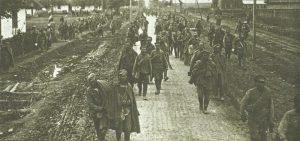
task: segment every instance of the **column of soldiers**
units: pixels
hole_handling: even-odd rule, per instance
[[[240,113],[242,121],[246,122],[247,121],[250,133],[250,141],[266,141],[270,140],[287,141],[295,141],[299,140],[300,136],[300,109],[300,96],[298,93],[294,99],[294,108],[291,110],[285,113],[279,125],[277,134],[271,134],[274,129],[274,110],[273,93],[267,85],[266,87],[267,79],[264,75],[256,75],[254,78],[254,87],[248,90],[242,99],[240,103]],[[217,81],[216,86],[217,93],[221,94],[221,100],[224,99],[224,82],[226,82],[226,63],[230,58],[232,52],[237,55],[238,59],[238,63],[240,67],[246,69],[247,46],[246,40],[250,31],[249,20],[242,22],[242,20],[238,19],[235,31],[236,36],[232,34],[229,29],[220,30],[221,21],[217,17],[216,22],[216,28],[211,22],[208,33],[208,37],[210,44],[214,49],[214,53],[211,56],[213,62],[212,66],[215,66],[216,72],[217,73],[213,73]],[[202,86],[209,85],[209,79],[205,80],[200,77],[200,73],[199,79],[206,82]],[[222,48],[224,48],[224,56],[220,54]],[[199,67],[198,72],[202,69],[196,64],[193,68]],[[202,56],[205,56],[205,50]],[[192,71],[192,75],[196,72]],[[206,71],[205,75],[210,71]],[[297,81],[299,85],[299,79],[299,77]],[[298,85],[297,90],[300,90]],[[198,62],[205,60],[203,59]],[[209,86],[206,87],[208,90]],[[204,103],[204,108],[206,106]],[[198,92],[198,86],[197,89]]]
[[[79,34],[87,30],[91,30],[96,31],[97,35],[103,36],[104,26],[109,22],[107,17],[102,13],[99,14],[80,19],[69,24],[67,22],[62,16],[60,19],[60,23],[57,30],[55,27],[52,16],[50,16],[49,20],[49,24],[45,27],[41,27],[33,26],[26,31],[28,32],[22,33],[19,29],[16,33],[11,39],[6,39],[6,41],[1,43],[2,51],[1,57],[0,55],[1,60],[1,64],[2,71],[8,71],[10,67],[14,66],[14,56],[20,56],[31,51],[35,50],[39,50],[43,51],[47,50],[51,47],[52,43],[56,41],[60,37],[61,40],[70,40],[75,38],[76,34]],[[3,51],[7,49],[9,51]],[[56,33],[58,30],[59,34]]]
[[[225,100],[227,62],[230,60],[232,50],[236,51],[240,65],[243,65],[246,52],[244,41],[246,39],[231,34],[229,29],[223,31],[221,27],[211,24],[209,30],[208,35],[210,42],[208,46],[206,46],[201,35],[205,28],[201,27],[201,21],[198,21],[195,27],[196,32],[189,31],[189,24],[187,20],[181,16],[176,16],[171,14],[159,15],[155,28],[155,33],[157,37],[155,45],[151,44],[152,38],[148,37],[146,29],[140,36],[138,31],[144,24],[146,19],[141,13],[130,25],[128,31],[124,49],[121,56],[119,64],[119,70],[129,84],[130,88],[128,87],[131,97],[134,97],[132,90],[133,85],[137,83],[139,88],[138,93],[139,96],[143,95],[143,99],[147,100],[147,93],[148,83],[154,78],[156,90],[155,94],[160,94],[162,80],[168,78],[166,73],[168,68],[172,68],[168,57],[173,54],[177,58],[183,58],[184,64],[190,65],[190,70],[189,74],[191,77],[189,83],[194,84],[197,90],[199,105],[199,110],[205,114],[208,114],[208,108],[211,95],[216,94],[221,101]],[[267,134],[267,130],[272,131],[274,126],[273,119],[274,110],[272,93],[266,85],[266,78],[261,75],[257,75],[254,79],[255,87],[247,91],[246,96],[242,99],[240,111],[242,120],[244,121],[248,120],[251,139],[253,141],[266,141]],[[295,109],[286,113],[279,127],[280,138],[286,141],[293,141],[299,137],[299,125],[295,122],[299,121],[299,96],[295,98]],[[126,141],[131,132],[139,132],[139,130],[127,130],[126,126],[131,127],[138,124],[131,123],[127,123],[126,117],[130,112],[126,112],[126,107],[123,111],[125,116],[122,130],[118,130],[116,135],[118,140],[120,139],[120,133],[123,129]],[[134,51],[133,46],[138,41],[142,42],[141,51],[139,55]],[[130,105],[128,100],[127,102],[125,97],[122,106]],[[129,115],[137,117],[134,121],[136,122],[138,118],[138,115]],[[211,47],[213,52],[208,51]],[[136,101],[132,99],[133,104]]]
[[[242,26],[240,36],[235,36],[231,34],[229,29],[223,30],[220,25],[220,20],[216,26],[211,24],[208,32],[209,46],[213,48],[213,53],[211,53],[201,40],[201,33],[202,27],[199,19],[195,27],[196,31],[194,34],[184,34],[190,38],[185,42],[186,51],[185,55],[190,64],[190,70],[189,74],[191,77],[189,83],[194,84],[197,89],[199,104],[199,109],[205,114],[209,114],[207,109],[209,104],[210,96],[214,93],[219,96],[220,100],[224,100],[226,85],[226,76],[227,66],[226,64],[230,59],[233,48],[238,58],[239,65],[245,67],[245,59],[247,51],[245,40],[249,31],[248,25],[245,22]],[[274,126],[273,121],[273,113],[274,113],[272,96],[270,90],[265,85],[266,77],[259,75],[255,77],[255,88],[249,90],[241,102],[241,113],[242,119],[244,122],[247,118],[250,131],[251,140],[256,141],[266,141],[267,137],[267,130],[272,131]],[[293,129],[300,128],[287,123],[288,118],[284,118],[281,124],[286,124],[281,126],[280,127],[281,133],[281,138],[287,139],[287,136],[292,136],[288,138],[295,138],[298,132],[293,132],[292,130],[282,129],[288,126]],[[292,110],[285,115],[290,114],[293,119],[297,118],[295,110]],[[162,24],[156,27],[157,30],[164,30]],[[177,35],[171,32],[174,40]],[[172,54],[172,41],[169,45]],[[225,52],[223,56],[223,52],[222,54],[223,47]],[[295,121],[289,120],[290,123]],[[175,58],[177,54],[175,50]],[[171,24],[173,22],[166,22]]]

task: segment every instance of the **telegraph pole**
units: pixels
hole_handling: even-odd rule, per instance
[[[130,0],[130,21],[132,21],[132,0]]]
[[[256,30],[255,26],[256,12],[256,0],[252,0],[254,1],[253,4],[253,39],[252,54],[252,59],[254,59],[254,51],[256,47]]]

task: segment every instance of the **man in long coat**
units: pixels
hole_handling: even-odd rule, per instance
[[[120,119],[117,125],[116,134],[117,141],[121,141],[121,134],[123,131],[125,135],[124,137],[124,141],[130,141],[130,133],[134,132],[139,133],[140,133],[139,114],[132,86],[128,83],[127,78],[127,71],[123,69],[124,70],[120,70],[119,77],[119,82],[116,89],[118,94],[121,111],[120,115]]]
[[[218,95],[221,101],[222,100],[223,102],[224,98],[225,89],[226,75],[226,60],[224,55],[222,54],[221,53],[221,48],[218,44],[214,46],[214,52],[212,56],[212,59],[215,64],[216,68],[215,83],[216,89],[215,87],[216,93],[216,95]]]
[[[281,141],[296,141],[300,139],[300,102],[300,94],[297,94],[294,99],[294,107],[293,109],[286,112],[283,117],[280,123],[278,128],[279,136]]]
[[[273,120],[274,118],[274,107],[271,90],[267,87],[265,85],[266,78],[265,77],[261,75],[257,75],[254,79],[255,83],[255,87],[250,89],[246,92],[246,95],[242,98],[240,106],[241,119],[245,122],[248,118],[248,124],[250,132],[250,137],[251,141],[267,141],[267,133],[266,135],[267,130],[268,130],[272,131],[274,126]]]
[[[133,75],[132,76],[132,72],[134,64],[135,59],[137,55],[136,51],[133,49],[131,43],[127,42],[125,45],[125,49],[122,52],[121,57],[119,63],[118,70],[124,69],[128,72],[127,75],[128,82],[133,86],[135,81],[135,79]]]
[[[94,123],[94,125],[97,135],[98,141],[105,141],[105,137],[107,130],[109,126],[109,118],[107,112],[107,107],[106,109],[107,102],[106,104],[107,95],[100,90],[102,90],[97,81],[96,76],[94,73],[91,73],[87,78],[87,79],[89,86],[87,89],[86,94],[87,98],[87,102],[90,112],[91,117]]]

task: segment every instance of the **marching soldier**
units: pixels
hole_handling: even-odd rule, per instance
[[[145,46],[148,54],[151,55],[151,53],[154,49],[155,51],[155,46],[151,43],[152,41],[152,37],[148,37],[147,41]]]
[[[215,31],[215,26],[211,23],[210,22],[210,27],[208,33],[208,37],[209,43],[211,47],[213,46],[213,42]]]
[[[296,141],[300,139],[300,102],[300,94],[297,94],[294,99],[294,109],[291,110],[285,113],[278,127],[279,137],[281,141]]]
[[[204,44],[202,42],[198,45],[196,41],[193,45],[193,49],[190,50],[191,54],[192,52],[190,67],[190,72],[192,72],[192,70],[196,62],[196,61],[201,60],[203,53],[204,52],[202,52],[204,48]]]
[[[161,84],[163,77],[163,73],[167,68],[167,61],[164,54],[160,49],[160,44],[158,41],[156,44],[156,50],[152,51],[151,56],[151,60],[153,72],[153,76],[155,80],[156,90],[155,94],[158,95],[160,92],[161,88]]]
[[[4,36],[0,35],[0,64],[1,68],[0,66],[0,71],[5,71],[5,72],[9,71],[9,68],[14,66],[14,61],[12,49],[9,47],[9,43],[7,42],[3,43],[2,38]]]
[[[105,141],[105,138],[107,130],[109,126],[109,124],[108,126],[109,121],[107,113],[107,109],[105,108],[105,104],[106,96],[104,93],[100,92],[100,88],[96,78],[96,74],[92,73],[87,77],[87,80],[89,85],[86,92],[87,96],[87,102],[91,115],[92,120],[93,118],[94,125],[97,135],[98,141]]]
[[[132,76],[132,71],[134,64],[135,59],[137,55],[136,51],[132,48],[132,46],[128,41],[125,45],[125,49],[122,51],[121,58],[120,58],[118,70],[120,70],[124,69],[128,72],[127,75],[128,75],[127,78],[129,83],[133,86],[135,81],[135,79],[133,75]]]
[[[147,32],[144,31],[141,35],[140,33],[139,39],[141,44],[141,47],[145,46],[148,38]]]
[[[116,135],[117,141],[121,141],[121,133],[124,132],[124,141],[130,141],[130,133],[134,132],[139,133],[140,133],[139,115],[139,111],[138,111],[136,102],[132,86],[128,83],[127,78],[128,75],[126,70],[122,69],[124,70],[120,70],[119,77],[119,82],[117,86],[117,90],[118,92],[121,109],[121,117],[120,121],[116,130]]]
[[[203,27],[201,23],[201,21],[199,18],[198,22],[197,22],[195,27],[197,32],[198,37],[200,37],[201,34],[203,30]]]
[[[241,30],[242,40],[246,41],[245,40],[247,39],[248,35],[249,31],[250,33],[250,28],[247,22],[248,21],[244,21],[242,25]]]
[[[40,31],[37,37],[37,39],[38,43],[37,41],[38,48],[39,48],[43,51],[46,47],[46,41],[47,39],[46,34],[44,30],[45,29],[40,29]]]
[[[220,7],[216,7],[215,16],[216,21],[216,25],[219,26],[221,25],[222,17],[222,11],[218,8]]]
[[[213,62],[209,59],[210,53],[207,51],[203,51],[202,54],[201,60],[196,61],[196,62],[192,69],[191,75],[191,79],[189,82],[190,84],[194,84],[197,88],[198,98],[199,104],[199,108],[204,114],[208,114],[207,108],[208,108],[209,101],[210,99],[209,98],[212,92],[213,81],[213,77],[214,69],[215,67]]]
[[[213,45],[218,44],[222,45],[221,46],[222,49],[223,47],[223,43],[224,33],[221,28],[222,27],[218,26],[215,31],[215,32],[213,40]]]
[[[225,56],[221,54],[221,49],[220,45],[216,44],[214,48],[214,52],[212,56],[212,59],[215,64],[216,68],[216,73],[215,77],[216,85],[215,83],[216,89],[216,94],[219,95],[220,100],[224,101],[224,97],[226,77],[226,61]]]
[[[141,54],[138,55],[135,60],[133,68],[133,76],[135,76],[135,80],[136,78],[138,82],[139,96],[141,96],[142,91],[143,93],[143,99],[146,100],[147,100],[146,94],[147,96],[147,91],[149,80],[149,75],[153,74],[152,73],[152,68],[150,55],[147,54],[147,51],[145,47],[142,47],[141,50]]]
[[[250,131],[250,137],[251,141],[267,141],[267,133],[266,135],[267,130],[273,131],[274,123],[273,124],[274,112],[274,106],[272,98],[272,94],[271,90],[267,87],[265,85],[266,78],[265,77],[261,75],[257,75],[254,79],[255,85],[255,87],[247,91],[245,96],[242,98],[241,103],[240,111],[241,115],[241,119],[245,122],[248,118],[248,124]]]
[[[239,66],[245,69],[246,69],[246,60],[247,50],[246,43],[242,40],[240,39],[242,38],[238,38],[235,42],[234,44],[235,48],[234,50],[238,57],[238,60]]]
[[[237,22],[236,29],[235,28],[235,33],[237,33],[240,39],[241,37],[242,23],[241,19],[240,18]]]
[[[234,38],[232,34],[231,34],[229,29],[227,29],[224,36],[223,40],[223,44],[225,51],[225,55],[226,59],[230,59],[231,54],[232,50],[232,46],[233,38]]]

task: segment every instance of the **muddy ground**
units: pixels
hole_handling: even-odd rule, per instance
[[[85,99],[85,79],[89,72],[94,72],[102,79],[114,80],[114,73],[122,45],[123,40],[126,27],[123,27],[121,33],[117,35],[108,35],[103,38],[98,37],[91,33],[82,38],[69,43],[64,47],[62,47],[53,52],[41,57],[37,60],[27,64],[20,69],[16,70],[15,74],[8,78],[11,82],[9,83],[22,82],[22,86],[18,87],[18,91],[26,91],[43,92],[37,95],[34,95],[35,99],[29,107],[30,113],[24,118],[21,117],[17,120],[6,121],[0,128],[2,139],[7,140],[65,140],[94,140],[96,134],[91,134],[89,133],[94,132],[87,110]],[[54,65],[62,69],[61,70],[57,77],[53,78]]]

